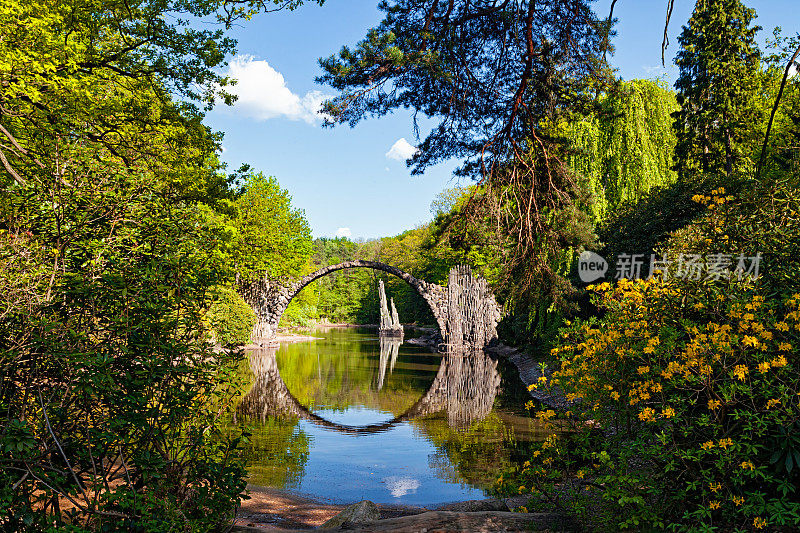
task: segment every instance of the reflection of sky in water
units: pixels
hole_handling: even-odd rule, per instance
[[[343,411],[339,410],[317,409],[313,409],[313,413],[333,423],[351,426],[364,426],[384,423],[394,419],[392,413],[356,406],[358,407],[351,407]]]
[[[395,476],[391,476],[383,480],[390,492],[395,498],[399,498],[407,494],[416,492],[416,491],[420,486],[420,482],[414,478],[404,477],[400,478]]]
[[[436,447],[406,421],[385,432],[366,435],[344,435],[308,421],[301,421],[300,426],[312,439],[312,447],[298,491],[320,496],[335,502],[350,502],[368,499],[377,503],[401,503],[415,505],[422,505],[485,497],[482,490],[448,482],[436,476],[436,472],[430,468],[429,459],[436,451]],[[336,412],[320,410],[318,415],[344,423],[356,425],[386,420],[386,413],[361,407]]]

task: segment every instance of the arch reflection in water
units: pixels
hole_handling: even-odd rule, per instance
[[[249,369],[241,368],[241,377],[248,385],[235,414],[253,434],[247,459],[251,484],[287,488],[344,503],[366,498],[379,503],[425,505],[487,496],[499,474],[513,466],[519,457],[528,457],[532,442],[544,437],[524,409],[528,395],[513,373],[499,376],[505,365],[480,352],[432,353],[407,343],[380,341],[374,330],[354,328],[313,329],[310,333],[319,340],[259,350],[249,353]]]
[[[500,386],[500,377],[495,360],[483,351],[469,350],[451,350],[442,354],[438,371],[427,392],[406,411],[383,423],[358,426],[336,423],[319,416],[300,403],[290,391],[280,374],[276,358],[277,346],[270,346],[249,352],[248,357],[254,380],[251,388],[243,398],[237,409],[238,416],[265,421],[269,416],[288,417],[298,417],[339,432],[353,434],[367,434],[385,431],[402,422],[433,415],[441,412],[445,413],[450,427],[465,427],[487,416],[491,411]],[[376,386],[377,391],[382,390],[387,373],[391,374],[395,367],[401,343],[399,339],[381,338],[378,375]]]

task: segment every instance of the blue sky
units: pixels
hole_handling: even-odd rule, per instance
[[[336,52],[344,45],[356,44],[380,19],[376,0],[326,0],[325,6],[307,5],[293,12],[281,12],[261,15],[231,32],[239,42],[239,55],[231,61],[229,68],[239,79],[240,101],[232,108],[220,106],[207,115],[206,124],[225,133],[222,158],[232,171],[244,162],[274,177],[292,194],[294,206],[304,209],[315,237],[343,234],[360,239],[394,235],[430,220],[429,204],[442,189],[456,185],[451,176],[455,163],[444,163],[428,170],[424,176],[412,177],[402,158],[416,142],[409,112],[364,121],[353,129],[346,126],[323,129],[313,111],[324,96],[333,94],[330,88],[316,85],[314,79],[320,72],[316,59]],[[678,72],[672,63],[681,26],[689,19],[694,1],[676,0],[669,34],[671,43],[666,55],[667,69],[661,67],[661,46],[666,0],[619,0],[614,14],[619,18],[616,55],[611,59],[624,79],[663,77],[671,84]],[[776,26],[782,26],[786,35],[800,31],[796,0],[752,0],[746,4],[758,10],[762,44]],[[597,1],[597,12],[606,15],[611,0]]]

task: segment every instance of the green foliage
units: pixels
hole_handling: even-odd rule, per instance
[[[234,234],[221,213],[231,213],[234,193],[215,155],[221,138],[203,125],[199,106],[231,98],[222,91],[227,81],[218,72],[235,44],[221,29],[266,7],[265,3],[216,1],[6,2],[0,9],[0,160],[0,265],[0,505],[0,527],[7,530],[208,531],[228,523],[245,487],[237,434],[222,434],[218,414],[234,395],[231,370],[241,353],[212,351],[202,321],[212,288],[232,282],[229,255]],[[301,2],[280,0],[276,5],[295,6]]]
[[[229,401],[233,392],[227,385],[227,367],[237,354],[214,353],[205,341],[200,319],[208,288],[222,280],[227,269],[197,243],[215,242],[219,231],[197,207],[152,202],[152,195],[135,180],[116,180],[114,188],[71,188],[76,206],[102,199],[119,217],[99,219],[56,249],[59,223],[74,224],[84,216],[83,210],[65,209],[52,214],[42,205],[34,217],[16,217],[13,222],[32,231],[37,247],[60,252],[47,254],[58,261],[53,283],[24,306],[15,305],[1,320],[0,369],[3,377],[0,396],[4,425],[0,440],[3,450],[3,517],[8,527],[37,529],[51,523],[94,529],[118,524],[121,529],[211,528],[229,517],[243,487],[243,470],[235,452],[239,440],[218,433],[215,403]],[[71,502],[72,512],[59,512]]]
[[[667,186],[653,188],[638,201],[620,204],[597,229],[598,237],[601,245],[599,253],[613,264],[618,254],[642,254],[648,258],[662,248],[673,233],[688,225],[703,213],[704,207],[691,199],[695,195],[713,189],[717,180],[699,174],[694,180],[679,180]]]
[[[519,474],[520,482],[546,494],[557,487],[570,493],[574,511],[605,529],[666,529],[706,532],[711,526],[726,530],[797,528],[800,523],[800,501],[798,497],[800,448],[794,432],[800,418],[800,370],[796,356],[800,339],[800,284],[796,279],[800,255],[800,196],[795,178],[752,184],[735,196],[718,187],[709,195],[695,195],[695,201],[706,206],[705,213],[674,235],[664,248],[666,254],[695,253],[707,258],[716,253],[762,254],[760,279],[730,277],[711,282],[676,278],[599,285],[597,303],[604,314],[565,329],[553,353],[559,364],[551,379],[539,386],[560,388],[570,400],[579,400],[559,427],[572,430],[548,442]],[[559,414],[547,409],[537,415],[549,421]],[[606,501],[598,515],[597,500]]]
[[[445,189],[438,194],[431,203],[430,208],[430,212],[436,217],[440,215],[445,215],[451,211],[464,200],[469,193],[475,190],[475,186],[468,187],[458,186]]]
[[[755,16],[755,10],[745,7],[740,0],[723,0],[714,2],[698,2],[692,16],[679,37],[681,48],[675,61],[681,72],[676,84],[681,110],[675,114],[675,127],[677,134],[676,167],[681,174],[699,170],[729,175],[753,168],[753,146],[758,141],[753,135],[759,130],[753,127],[764,122],[764,106],[760,104],[760,53],[755,42],[755,34],[761,28],[750,25]]]
[[[224,286],[215,287],[212,295],[213,301],[205,316],[213,330],[216,341],[223,346],[240,346],[248,343],[252,329],[256,322],[255,312],[249,307],[234,289]]]
[[[285,189],[281,189],[276,179],[272,177],[266,177],[259,172],[247,174],[247,169],[243,169],[245,173],[243,192],[235,201],[236,215],[231,222],[238,232],[232,246],[232,254],[237,273],[242,280],[251,280],[265,275],[271,280],[282,281],[298,275],[306,265],[312,250],[310,228],[302,210],[291,208],[291,197]]]
[[[568,161],[573,170],[588,181],[592,196],[588,211],[596,224],[616,212],[620,205],[638,201],[653,187],[666,186],[675,181],[676,175],[671,169],[675,143],[671,115],[678,108],[674,93],[665,88],[662,83],[648,80],[634,80],[618,83],[600,98],[600,110],[584,119],[568,124],[568,135],[576,152]]]

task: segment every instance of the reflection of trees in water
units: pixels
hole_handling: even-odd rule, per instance
[[[277,346],[254,351],[248,359],[254,379],[251,389],[243,398],[234,415],[234,422],[253,422],[246,428],[252,433],[244,449],[244,456],[248,466],[249,482],[258,485],[283,488],[299,488],[303,477],[308,459],[311,440],[309,436],[298,427],[298,416],[288,416],[283,407],[289,395],[284,385],[283,390],[275,384],[281,382],[275,357]]]
[[[280,375],[275,355],[279,346],[266,346],[266,347],[248,352],[248,359],[254,378],[251,388],[242,399],[236,411],[241,416],[251,419],[265,421],[268,416],[283,416],[298,417],[293,407],[297,402],[288,390]]]
[[[341,433],[361,435],[389,430],[397,424],[416,419],[414,425],[436,446],[437,451],[428,458],[430,466],[440,478],[489,489],[500,471],[510,466],[520,453],[516,448],[513,429],[492,410],[500,388],[500,375],[496,361],[483,351],[452,351],[442,354],[439,369],[428,391],[404,413],[385,423],[356,427],[337,424],[323,419],[311,412],[294,398],[281,377],[276,359],[277,346],[249,352],[250,368],[254,376],[253,384],[237,408],[238,417],[262,422],[262,426],[255,429],[253,443],[248,450],[251,467],[251,482],[273,486],[294,487],[301,481],[309,450],[309,437],[296,427],[298,418],[304,418],[316,424]],[[398,340],[385,339],[381,346],[378,375],[372,378],[379,388],[384,385],[396,364],[401,344]]]
[[[428,457],[429,467],[436,472],[437,477],[453,483],[468,484],[485,489],[491,488],[499,473],[513,466],[517,443],[514,437],[514,431],[495,412],[467,428],[450,428],[443,420],[429,419],[420,422],[421,429],[436,447],[436,451]]]

